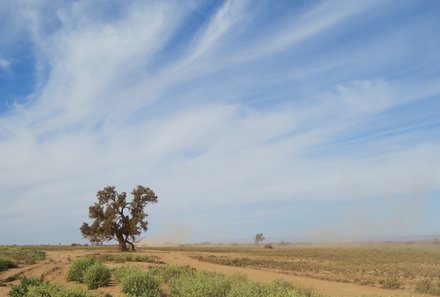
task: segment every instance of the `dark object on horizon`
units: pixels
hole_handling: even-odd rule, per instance
[[[259,233],[255,235],[255,239],[254,240],[255,244],[259,245],[258,244],[258,243],[264,241],[265,239],[264,235],[262,234],[264,233]]]

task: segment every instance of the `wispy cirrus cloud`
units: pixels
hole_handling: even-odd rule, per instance
[[[379,208],[393,200],[411,208],[408,197],[417,196],[421,204],[431,206],[436,203],[432,198],[439,190],[438,100],[440,93],[435,63],[440,57],[432,51],[440,42],[430,41],[429,48],[414,43],[428,18],[434,20],[435,12],[405,23],[408,33],[378,32],[377,23],[397,26],[403,22],[395,19],[394,11],[409,12],[386,2],[308,3],[303,5],[260,3],[257,7],[247,1],[225,1],[216,5],[199,2],[188,4],[176,1],[135,2],[120,9],[114,1],[105,6],[98,2],[52,3],[43,1],[35,4],[18,3],[13,19],[28,19],[26,31],[30,45],[27,51],[35,57],[35,90],[27,95],[27,100],[16,104],[0,116],[0,198],[8,202],[0,211],[5,221],[0,229],[3,233],[12,226],[31,226],[28,231],[51,230],[48,236],[29,240],[66,241],[80,239],[78,228],[96,191],[110,183],[127,192],[137,183],[149,185],[159,193],[160,203],[151,210],[153,236],[168,233],[160,225],[173,225],[175,221],[191,230],[190,240],[213,239],[209,231],[215,229],[219,237],[242,238],[257,228],[269,233],[304,234],[323,225],[338,227],[345,216],[333,221],[339,210],[331,210],[331,204],[346,203]],[[329,215],[313,222],[292,217],[287,210],[311,207],[315,202],[329,207]],[[387,217],[373,218],[391,226],[381,231],[373,228],[365,234],[402,232],[392,224],[396,215],[390,210]],[[431,232],[439,225],[427,219],[416,222],[410,232]],[[431,53],[420,59],[424,69],[407,64],[406,58]],[[220,222],[220,212],[244,228],[231,230],[228,222]],[[5,242],[21,241],[29,233],[7,234]],[[202,215],[203,226],[197,223],[197,215],[212,211],[211,219]],[[404,5],[424,11],[416,2],[409,1]],[[10,70],[17,75],[19,71],[11,65]],[[54,13],[48,16],[48,6]],[[229,215],[223,211],[233,209]]]

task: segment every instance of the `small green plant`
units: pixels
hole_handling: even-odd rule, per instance
[[[11,268],[13,268],[17,267],[17,265],[15,261],[11,259],[2,257],[0,259],[0,271],[5,271]]]
[[[96,288],[107,286],[111,278],[111,274],[110,271],[104,264],[97,262],[88,268],[84,274],[83,278],[83,282],[87,285],[89,289],[98,289]]]
[[[68,281],[72,281],[83,282],[83,279],[85,271],[96,262],[93,258],[87,257],[83,257],[77,259],[73,261],[68,272],[67,279]]]
[[[150,274],[146,272],[141,272],[139,273],[133,273],[123,278],[121,284],[123,293],[130,297],[161,297],[162,295],[160,288],[160,284],[157,278]]]

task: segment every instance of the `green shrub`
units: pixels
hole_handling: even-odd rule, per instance
[[[132,272],[126,276],[122,278],[121,284],[123,293],[130,297],[160,297],[162,294],[160,288],[160,283],[157,278],[150,274],[146,272]]]
[[[224,297],[228,296],[230,290],[234,279],[220,274],[208,273],[203,272],[199,272],[194,274],[182,274],[170,282],[170,287],[172,295],[178,297]]]
[[[13,286],[8,294],[9,297],[97,297],[91,294],[84,290],[79,288],[66,288],[34,278],[27,278],[25,277],[20,279],[20,284]]]
[[[83,277],[86,270],[95,263],[95,259],[88,257],[82,257],[84,258],[79,258],[73,261],[68,272],[67,279],[68,281],[72,281],[83,282]]]
[[[5,271],[11,268],[13,268],[17,267],[17,265],[15,261],[11,259],[2,257],[0,257],[0,271]]]
[[[117,283],[121,283],[123,279],[133,274],[139,274],[143,272],[144,271],[140,268],[132,266],[122,266],[117,268],[113,271],[115,278],[115,279]]]
[[[26,296],[27,292],[28,292],[30,287],[37,286],[41,285],[43,283],[41,279],[35,278],[19,277],[20,283],[16,285],[12,286],[12,287],[8,294],[9,297],[22,297]]]
[[[180,266],[170,265],[172,266],[150,268],[149,273],[160,279],[161,282],[168,283],[172,280],[182,275],[194,275],[195,272],[196,274],[196,269],[189,267],[191,266]]]
[[[53,284],[49,283],[41,283],[40,285],[34,286],[29,287],[28,290],[27,294],[24,296],[29,297],[61,297],[63,292],[61,288]]]
[[[107,286],[111,278],[111,274],[109,269],[103,264],[98,262],[89,267],[84,274],[83,278],[83,282],[87,285],[89,289],[96,289],[99,287]]]

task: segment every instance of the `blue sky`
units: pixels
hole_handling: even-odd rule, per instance
[[[110,184],[122,191],[130,191],[137,184],[149,186],[158,193],[159,203],[148,208],[151,222],[147,236],[152,242],[249,241],[260,231],[270,240],[305,238],[312,240],[360,239],[378,236],[430,234],[440,234],[440,37],[440,1],[249,1],[105,1],[11,1],[0,2],[0,244],[31,243],[84,242],[79,231],[97,191]]]

